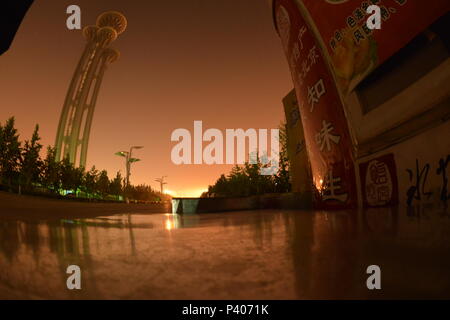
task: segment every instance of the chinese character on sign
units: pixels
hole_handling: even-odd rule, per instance
[[[382,162],[373,162],[369,167],[370,175],[373,183],[377,184],[377,185],[386,183],[387,179],[387,170],[386,165]]]
[[[317,63],[318,59],[320,56],[318,55],[316,46],[313,46],[309,51],[308,56],[302,60],[301,65],[301,69],[298,77],[300,86],[302,83],[303,85],[303,81],[306,77],[311,69],[311,67]],[[297,43],[294,47],[292,57],[293,60],[297,61],[300,56],[300,48],[299,50],[298,45]],[[323,90],[324,92],[323,82],[322,84],[322,88],[318,88],[319,90]]]
[[[302,80],[304,79],[310,70],[311,69],[309,63],[308,65],[308,60],[305,59],[302,63],[302,67],[300,76]]]
[[[355,15],[356,19],[360,21],[361,20],[365,17],[365,13],[359,8],[357,8],[354,12],[354,17]]]
[[[380,206],[388,204],[391,201],[393,192],[393,186],[391,177],[388,165],[384,161],[380,161],[375,159],[371,161],[368,165],[367,171],[365,179],[365,186],[367,203],[371,206]]]
[[[337,44],[337,43],[335,39],[334,38],[330,40],[330,46],[334,52],[335,48],[336,50]]]
[[[317,133],[315,137],[316,139],[316,143],[319,145],[320,151],[323,151],[326,145],[327,151],[331,151],[331,146],[332,146],[331,142],[338,144],[340,140],[340,136],[338,135],[333,135],[332,132],[334,128],[331,123],[327,123],[324,119],[322,123],[323,125],[321,131]]]
[[[303,26],[300,30],[299,32],[298,39],[300,43],[301,47],[301,51],[303,49],[303,45],[302,40],[303,36],[306,32],[307,31],[306,26]]]
[[[341,178],[337,177],[333,177],[333,174],[331,169],[328,174],[325,178],[323,185],[322,198],[324,201],[329,200],[336,200],[341,202],[345,202],[348,198],[348,194],[347,193],[337,194],[341,189]]]
[[[312,87],[308,87],[308,102],[310,106],[310,112],[312,112],[314,108],[314,105],[319,102],[320,99],[326,92],[325,86],[322,79],[321,79]]]
[[[317,53],[316,46],[315,46],[311,48],[308,55],[308,59],[310,63],[311,66],[317,63],[317,58],[318,60],[319,56]]]

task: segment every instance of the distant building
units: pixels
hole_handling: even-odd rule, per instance
[[[289,169],[291,180],[292,192],[297,193],[304,193],[311,194],[312,190],[311,172],[305,143],[302,122],[300,116],[299,108],[294,89],[283,99],[286,122],[287,146],[287,150],[289,161]]]
[[[370,30],[366,24],[369,15],[366,10],[371,1],[273,0],[274,21],[289,63],[299,105],[306,147],[311,168],[315,207],[329,209],[388,206],[400,204],[410,206],[445,203],[449,199],[450,155],[450,44],[450,2],[446,0],[420,1],[378,1],[381,11],[381,30]]]

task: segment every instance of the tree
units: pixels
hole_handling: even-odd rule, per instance
[[[84,168],[82,167],[76,169],[67,156],[66,156],[60,164],[59,168],[60,170],[61,188],[65,190],[72,190],[75,194],[81,186],[83,182]]]
[[[144,184],[136,186],[130,185],[129,190],[129,195],[131,199],[142,201],[159,201],[163,199],[169,199],[170,197],[166,195],[164,195],[159,192],[154,191],[150,186]]]
[[[41,179],[44,186],[51,191],[55,193],[59,192],[60,184],[60,163],[56,161],[56,149],[49,146],[47,149],[47,153],[46,157],[43,162],[42,168]]]
[[[97,181],[96,185],[96,189],[98,192],[102,197],[102,198],[106,198],[109,192],[110,181],[106,170],[102,170],[99,175]]]
[[[87,193],[90,199],[91,195],[95,194],[97,190],[96,187],[97,182],[99,173],[95,166],[93,166],[89,171],[85,173],[84,178],[83,190]]]
[[[20,169],[21,184],[23,183],[25,190],[29,191],[31,188],[31,184],[39,181],[39,178],[42,167],[42,162],[40,156],[40,152],[43,146],[39,143],[40,139],[38,132],[40,128],[37,124],[32,136],[31,140],[27,140],[22,151]]]
[[[228,181],[225,175],[223,173],[216,182],[216,183],[208,188],[208,194],[211,196],[215,197],[226,196],[228,193]]]
[[[118,196],[122,195],[123,189],[123,179],[120,172],[117,172],[116,177],[110,182],[110,186],[109,188],[112,195]]]
[[[226,176],[222,174],[215,184],[209,187],[207,193],[202,196],[207,197],[237,197],[259,195],[267,193],[279,193],[290,192],[291,188],[289,177],[285,125],[281,125],[280,132],[281,132],[280,145],[281,143],[279,170],[276,175],[261,175],[261,169],[270,164],[263,164],[261,159],[267,158],[267,155],[254,155],[257,160],[254,164],[247,162],[242,166],[237,165],[233,167],[230,173]]]
[[[0,146],[0,175],[2,180],[6,182],[10,191],[12,190],[12,185],[14,179],[18,178],[20,165],[21,153],[21,144],[19,140],[19,136],[15,127],[15,121],[14,117],[7,120],[1,131]]]

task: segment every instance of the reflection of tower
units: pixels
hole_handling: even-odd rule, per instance
[[[72,79],[65,101],[61,115],[55,144],[56,150],[56,157],[58,161],[67,156],[73,164],[85,167],[90,133],[95,107],[103,76],[108,65],[119,59],[119,52],[109,46],[113,41],[117,39],[118,35],[124,32],[127,26],[127,20],[121,13],[113,11],[102,13],[98,18],[96,26],[88,26],[83,29],[83,34],[87,40],[86,46]]]

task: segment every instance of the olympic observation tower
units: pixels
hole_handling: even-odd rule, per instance
[[[123,14],[115,11],[110,11],[102,14],[98,17],[95,25],[85,27],[82,32],[87,41],[86,46],[76,69],[70,84],[60,118],[55,144],[56,152],[56,160],[61,160],[65,157],[69,157],[70,161],[76,166],[86,166],[87,155],[90,132],[96,103],[103,77],[108,65],[116,61],[120,55],[119,51],[110,47],[110,44],[117,39],[120,34],[124,32],[127,26],[127,20]]]

